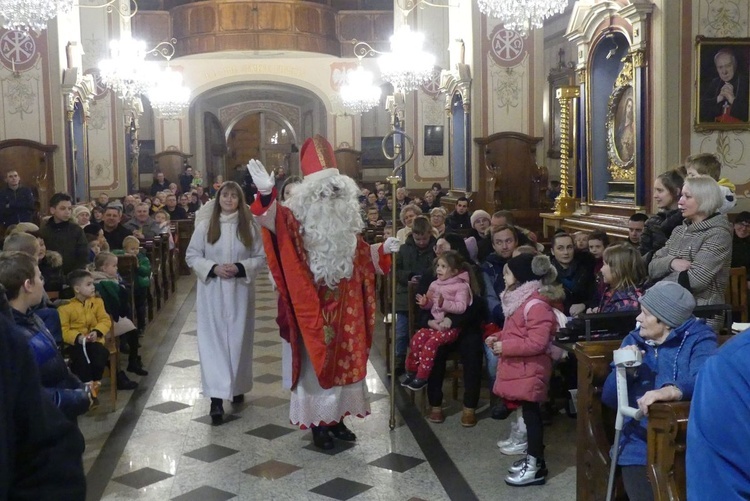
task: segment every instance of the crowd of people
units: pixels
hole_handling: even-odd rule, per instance
[[[191,181],[192,191],[181,192],[160,173],[156,174],[150,193],[133,193],[119,199],[110,199],[107,193],[100,193],[91,202],[74,204],[68,193],[56,193],[48,200],[49,214],[39,214],[32,190],[23,185],[16,170],[6,173],[6,189],[1,192],[0,222],[5,230],[0,261],[0,319],[8,332],[26,341],[35,367],[29,367],[23,355],[7,375],[17,378],[28,378],[31,385],[40,385],[46,406],[40,409],[33,394],[22,395],[14,401],[3,400],[3,408],[10,411],[32,403],[39,416],[20,414],[15,416],[46,428],[34,428],[35,433],[49,434],[29,438],[28,444],[37,446],[39,453],[60,454],[60,447],[77,453],[65,459],[68,465],[60,470],[61,480],[72,482],[69,486],[29,485],[12,492],[19,493],[25,489],[39,499],[61,497],[83,499],[85,492],[81,463],[83,439],[77,427],[77,418],[99,405],[99,392],[104,372],[110,366],[111,344],[118,346],[125,364],[110,375],[110,383],[120,390],[135,390],[139,383],[131,377],[149,375],[138,352],[146,323],[146,302],[152,279],[150,260],[143,249],[145,243],[160,235],[174,247],[169,222],[173,219],[186,219],[202,207],[201,181]],[[118,272],[119,255],[134,255],[137,264],[134,283],[125,282]],[[15,472],[16,476],[33,478],[35,467],[31,462],[24,472]],[[24,445],[23,455],[34,449]],[[3,398],[10,394],[3,387]],[[68,436],[57,436],[63,429]]]
[[[576,317],[582,314],[640,311],[639,326],[622,345],[647,346],[646,353],[685,345],[685,333],[693,333],[688,342],[701,344],[676,358],[644,358],[651,374],[659,374],[675,389],[665,390],[660,380],[641,373],[643,381],[633,396],[632,405],[690,398],[698,369],[716,347],[716,333],[723,324],[722,318],[696,319],[692,312],[696,306],[724,304],[730,266],[747,266],[750,253],[750,212],[739,213],[732,226],[726,214],[735,204],[734,187],[721,177],[721,164],[713,154],[689,156],[684,166],[656,177],[653,192],[658,212],[651,216],[636,212],[627,222],[628,239],[614,243],[604,231],[556,233],[549,243],[548,267],[534,258],[545,250],[533,233],[514,225],[511,212],[468,211],[468,200],[459,197],[450,215],[441,207],[422,207],[426,199],[410,200],[407,192],[400,187],[396,194],[401,228],[395,233],[402,245],[396,257],[397,270],[395,344],[396,370],[403,386],[414,391],[426,387],[431,408],[427,419],[434,423],[443,423],[442,388],[447,354],[458,349],[464,372],[464,407],[460,423],[468,428],[475,425],[482,366],[487,368],[492,400],[492,417],[505,418],[518,408],[509,438],[498,442],[501,452],[526,456],[511,468],[505,482],[515,486],[543,483],[546,475],[539,404],[547,400],[552,363],[550,348],[554,334],[564,322],[556,320],[555,309],[567,318],[567,329],[577,328]],[[619,456],[628,489],[638,500],[649,488],[645,470],[645,446]],[[376,196],[363,189],[360,201],[367,228],[391,235],[383,213],[392,207],[381,185]],[[416,330],[410,333],[408,285],[416,283]],[[517,372],[518,365],[536,371],[530,381],[545,383],[542,387],[524,389],[524,375]],[[628,428],[645,441],[645,420]],[[624,438],[620,448],[634,439]]]
[[[639,325],[622,343],[623,348],[643,351],[643,366],[632,378],[630,402],[645,412],[653,402],[689,399],[695,393],[710,399],[710,392],[700,390],[699,370],[716,351],[719,319],[699,320],[692,314],[696,305],[723,304],[730,266],[746,266],[750,244],[750,213],[739,213],[732,226],[725,213],[734,206],[733,187],[720,177],[720,164],[714,155],[689,156],[684,167],[657,176],[653,191],[658,214],[634,214],[628,221],[628,239],[614,243],[605,232],[557,232],[545,247],[531,231],[515,225],[511,211],[469,211],[470,200],[460,196],[449,214],[441,204],[441,185],[413,198],[400,186],[393,200],[380,183],[372,193],[336,171],[330,144],[319,136],[306,142],[301,151],[303,179],[284,175],[281,183],[258,162],[251,161],[242,183],[220,179],[205,189],[200,174],[188,167],[175,184],[157,172],[149,195],[135,193],[114,201],[102,193],[91,203],[74,206],[69,196],[59,192],[50,199],[50,214],[39,228],[25,220],[25,205],[19,201],[16,216],[4,216],[12,225],[0,255],[0,280],[7,303],[0,321],[14,325],[32,346],[41,385],[70,422],[96,405],[100,381],[109,356],[104,337],[113,330],[128,358],[126,371],[138,375],[148,374],[138,354],[138,339],[144,328],[143,304],[136,304],[136,318],[130,318],[129,296],[117,272],[117,252],[135,255],[139,262],[139,287],[148,287],[149,260],[138,251],[143,241],[169,233],[169,221],[198,215],[185,259],[198,277],[198,341],[204,396],[210,399],[210,415],[215,425],[223,422],[225,400],[238,404],[252,388],[255,276],[269,266],[279,297],[278,323],[284,343],[284,382],[292,391],[289,421],[311,431],[315,447],[333,449],[336,440],[355,441],[357,436],[344,424],[344,416],[366,416],[370,410],[364,378],[374,329],[375,275],[396,266],[395,376],[407,390],[427,389],[430,423],[444,423],[442,387],[449,353],[457,351],[463,367],[464,396],[461,426],[475,427],[484,367],[489,384],[492,418],[505,419],[514,414],[509,437],[496,443],[503,454],[523,456],[510,467],[504,482],[514,486],[543,485],[548,474],[544,449],[544,403],[548,400],[553,369],[560,356],[552,346],[555,333],[582,314],[639,311]],[[627,420],[618,449],[625,487],[632,499],[650,499],[650,487],[646,476],[645,421]],[[616,407],[614,380],[611,376],[604,387],[603,402]],[[120,371],[116,379],[119,388],[132,389],[137,384]],[[18,178],[8,174],[8,189],[19,191]],[[697,410],[690,426],[706,426]],[[367,231],[376,235],[378,242],[364,242]],[[65,300],[63,305],[48,299],[51,292]],[[409,332],[409,310],[414,316],[415,332]],[[394,205],[400,218],[393,222]]]

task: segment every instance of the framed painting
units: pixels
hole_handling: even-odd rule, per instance
[[[695,127],[696,131],[719,129],[750,129],[750,87],[748,83],[748,66],[750,62],[750,38],[706,38],[699,35],[696,39],[696,110]]]
[[[431,125],[424,125],[424,156],[443,156],[444,152],[444,139],[443,126]]]
[[[635,155],[636,134],[634,96],[632,85],[627,84],[615,88],[610,98],[607,121],[607,138],[608,154],[610,162],[620,169],[629,169],[633,166]]]

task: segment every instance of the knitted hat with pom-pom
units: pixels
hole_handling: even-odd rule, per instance
[[[546,278],[551,274],[556,272],[548,257],[544,255],[519,254],[508,261],[507,265],[519,284],[534,280],[542,280]]]

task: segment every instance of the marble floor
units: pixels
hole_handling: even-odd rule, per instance
[[[396,428],[389,430],[389,399],[382,350],[382,328],[378,332],[368,368],[367,385],[370,392],[372,414],[364,419],[347,418],[348,425],[359,437],[355,444],[337,441],[335,450],[323,452],[312,446],[310,432],[298,430],[288,423],[289,393],[281,384],[281,348],[275,323],[276,297],[266,276],[259,277],[257,286],[254,349],[254,387],[240,406],[225,402],[226,417],[224,425],[212,427],[208,413],[208,399],[201,395],[200,368],[196,339],[195,278],[185,276],[178,282],[177,292],[149,327],[142,341],[142,355],[151,373],[140,379],[139,390],[119,392],[114,412],[105,386],[100,407],[78,420],[88,445],[83,461],[87,472],[89,500],[301,500],[490,500],[511,498],[517,501],[575,499],[575,420],[559,414],[545,430],[546,452],[550,473],[545,487],[509,488],[502,480],[505,471],[516,458],[500,454],[494,442],[508,434],[510,422],[489,419],[485,397],[476,428],[460,427],[461,403],[453,400],[447,390],[444,405],[447,418],[444,424],[432,425],[422,418],[419,396],[414,405],[400,386],[397,390]]]

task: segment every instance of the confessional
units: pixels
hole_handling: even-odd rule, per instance
[[[538,146],[542,138],[514,132],[500,132],[489,136],[473,139],[479,148],[479,189],[475,203],[475,208],[483,208],[490,213],[500,210],[510,210],[513,214],[515,224],[539,233],[541,229],[540,213],[547,209],[549,205],[545,205],[548,176],[546,167],[537,165],[536,160]]]
[[[334,151],[334,154],[338,170],[341,174],[349,176],[361,185],[362,177],[362,172],[360,163],[361,157],[361,151],[356,150],[349,148],[341,148]]]
[[[184,173],[185,167],[189,164],[189,160],[193,155],[182,152],[178,150],[168,150],[155,154],[153,157],[154,172],[162,172],[169,181],[179,185],[179,176]],[[142,185],[140,189],[147,192],[150,188],[151,184],[150,182],[146,185]],[[205,171],[201,173],[205,183],[209,183]]]
[[[47,145],[34,141],[22,139],[8,139],[0,142],[0,163],[3,167],[0,171],[0,175],[4,181],[6,173],[11,170],[17,171],[21,179],[22,184],[32,189],[37,205],[37,210],[45,216],[48,212],[48,204],[50,196],[55,192],[54,179],[54,160],[53,153],[57,150],[57,145]]]

